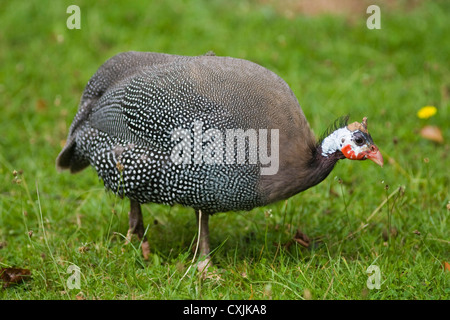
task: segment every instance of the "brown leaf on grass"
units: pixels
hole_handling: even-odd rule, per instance
[[[86,298],[82,292],[78,293],[76,296],[76,300],[86,300]]]
[[[445,261],[443,263],[444,269],[445,271],[450,272],[450,263],[449,263]]]
[[[47,104],[46,100],[45,100],[41,98],[36,101],[36,110],[39,111],[45,111],[47,108]]]
[[[15,268],[0,268],[0,279],[3,283],[3,287],[6,288],[14,284],[20,283],[21,282],[27,279],[31,276],[31,272],[29,269]]]
[[[441,130],[436,126],[426,125],[428,126],[425,126],[421,129],[420,134],[422,137],[428,140],[439,143],[443,143],[444,140],[443,137]]]
[[[311,242],[310,238],[299,229],[298,228],[295,234],[292,239],[291,239],[286,243],[284,245],[285,249],[289,249],[290,246],[295,242],[299,243],[301,245],[306,248],[307,248],[310,246],[310,242]]]
[[[311,242],[310,238],[299,229],[297,229],[296,233],[293,238],[294,242],[295,241],[301,245],[307,248],[308,248]]]

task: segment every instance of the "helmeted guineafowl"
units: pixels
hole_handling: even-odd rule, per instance
[[[126,52],[114,56],[102,65],[88,83],[83,93],[78,111],[71,125],[67,141],[56,162],[58,169],[68,169],[74,174],[91,164],[103,180],[106,187],[122,197],[128,197],[131,202],[129,235],[135,233],[143,240],[142,249],[145,258],[150,250],[145,236],[140,204],[149,202],[184,205],[194,208],[200,225],[200,252],[204,257],[209,255],[209,242],[208,219],[210,214],[227,211],[248,210],[290,197],[317,184],[327,177],[339,159],[346,158],[356,160],[370,159],[381,166],[384,161],[367,130],[367,122],[347,124],[348,117],[335,125],[324,138],[317,141],[291,89],[279,76],[255,63],[245,60],[208,54],[194,57],[142,52]]]

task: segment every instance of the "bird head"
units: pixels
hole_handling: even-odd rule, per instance
[[[383,166],[383,158],[378,148],[374,143],[371,136],[368,132],[367,127],[367,119],[365,116],[361,123],[356,122],[346,125],[336,130],[323,140],[322,147],[322,154],[325,156],[338,150],[348,159],[353,160],[362,160],[369,159],[381,166]]]
[[[384,161],[382,156],[377,146],[373,142],[371,135],[367,132],[367,119],[368,118],[364,117],[361,123],[356,122],[349,124],[346,128],[350,131],[350,135],[346,138],[342,137],[342,146],[341,151],[346,158],[352,160],[362,160],[369,159],[373,161],[378,165],[383,166]]]

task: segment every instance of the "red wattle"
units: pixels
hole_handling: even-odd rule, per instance
[[[362,152],[357,155],[355,153],[351,148],[351,145],[349,144],[347,145],[345,145],[341,150],[345,157],[351,160],[360,160],[364,159],[365,155]]]

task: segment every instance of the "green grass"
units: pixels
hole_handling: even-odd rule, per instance
[[[449,147],[450,43],[448,39],[450,6],[447,1],[424,1],[409,10],[388,9],[382,5],[382,30],[367,30],[365,11],[348,18],[330,15],[308,16],[297,14],[285,16],[275,6],[256,1],[165,1],[149,4],[140,1],[111,4],[105,1],[16,1],[3,4],[0,13],[0,129],[0,268],[15,267],[30,269],[33,275],[29,281],[0,290],[0,299],[267,299],[450,299],[449,274],[443,267],[443,261],[450,262],[449,211]],[[287,81],[297,96],[311,126],[318,135],[339,116],[350,113],[352,122],[368,116],[371,134],[385,157],[384,169],[367,162],[341,161],[327,179],[319,185],[286,201],[247,212],[217,214],[210,219],[211,243],[220,280],[201,279],[193,268],[183,277],[191,263],[196,232],[195,217],[192,209],[149,204],[143,208],[152,253],[149,261],[143,261],[137,240],[125,246],[124,236],[128,226],[128,203],[105,191],[93,170],[89,169],[77,175],[56,172],[54,165],[87,80],[105,60],[117,53],[129,50],[150,51],[196,55],[212,50],[217,54],[249,59],[274,71]],[[321,241],[311,250],[295,244],[286,249],[282,246],[294,236],[297,229]],[[417,132],[426,124],[434,124],[442,130],[445,142],[437,144],[421,137]],[[68,30],[66,7],[77,3],[81,9],[81,30]],[[373,264],[380,267],[382,288],[368,290],[366,269]],[[80,290],[67,287],[69,265],[79,266],[81,273]],[[416,112],[426,104],[438,107],[437,115],[427,120],[417,119]]]

